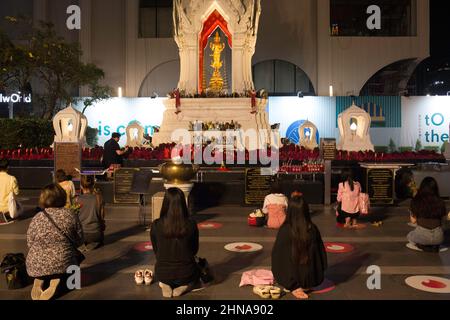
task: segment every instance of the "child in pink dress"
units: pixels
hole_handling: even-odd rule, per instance
[[[288,200],[286,196],[282,192],[280,184],[278,182],[274,182],[271,187],[271,194],[267,195],[265,199],[262,212],[268,215],[267,227],[273,229],[279,229],[285,221],[286,217],[286,212],[288,204]]]
[[[347,172],[343,174],[343,182],[339,184],[338,194],[337,197],[337,201],[341,203],[341,207],[338,211],[338,215],[337,219],[338,223],[345,224],[344,227],[347,228],[357,227],[357,219],[360,215],[359,208],[359,196],[361,192],[361,186],[359,182],[353,180],[352,172]]]

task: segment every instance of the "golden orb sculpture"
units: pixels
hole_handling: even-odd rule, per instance
[[[199,169],[199,166],[190,164],[185,164],[173,161],[160,165],[160,172],[166,184],[180,185],[188,183],[195,177]]]

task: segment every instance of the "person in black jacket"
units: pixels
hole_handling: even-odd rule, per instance
[[[111,139],[107,141],[104,145],[104,152],[103,156],[102,163],[104,169],[108,169],[112,165],[123,165],[123,156],[129,151],[128,146],[123,150],[121,150],[119,143],[121,136],[119,133],[113,133]]]
[[[281,227],[278,233],[272,252],[272,271],[275,279],[278,284],[291,291],[296,298],[301,299],[309,298],[305,291],[320,285],[324,280],[324,273],[327,267],[327,257],[324,245],[318,228],[312,223],[308,206],[302,196],[293,195],[288,204],[287,217],[286,221]]]
[[[151,239],[154,252],[156,256],[155,277],[159,283],[164,297],[177,297],[192,289],[195,285],[199,283],[200,273],[195,258],[199,248],[199,234],[196,222],[190,219],[184,194],[180,189],[174,188],[167,189],[162,205],[160,219],[155,220],[151,229]]]

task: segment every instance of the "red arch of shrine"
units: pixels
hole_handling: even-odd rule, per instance
[[[204,57],[204,53],[208,40],[211,35],[216,29],[218,26],[226,34],[230,48],[232,48],[232,36],[228,28],[228,23],[216,9],[208,18],[203,25],[203,29],[200,36],[199,51],[199,92],[202,93],[205,88],[203,88],[203,71]]]

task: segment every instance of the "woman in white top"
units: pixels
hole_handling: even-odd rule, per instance
[[[0,161],[0,224],[10,223],[12,219],[9,215],[9,208],[8,204],[10,195],[12,194],[16,197],[19,193],[19,190],[17,181],[15,177],[8,174],[7,171],[9,163],[5,158]]]
[[[276,180],[271,187],[271,193],[265,197],[263,208],[262,212],[268,215],[268,220],[267,224],[268,228],[276,229],[280,228],[285,221],[286,217],[286,212],[288,204],[288,200],[286,196],[282,194],[282,190],[280,185]]]

